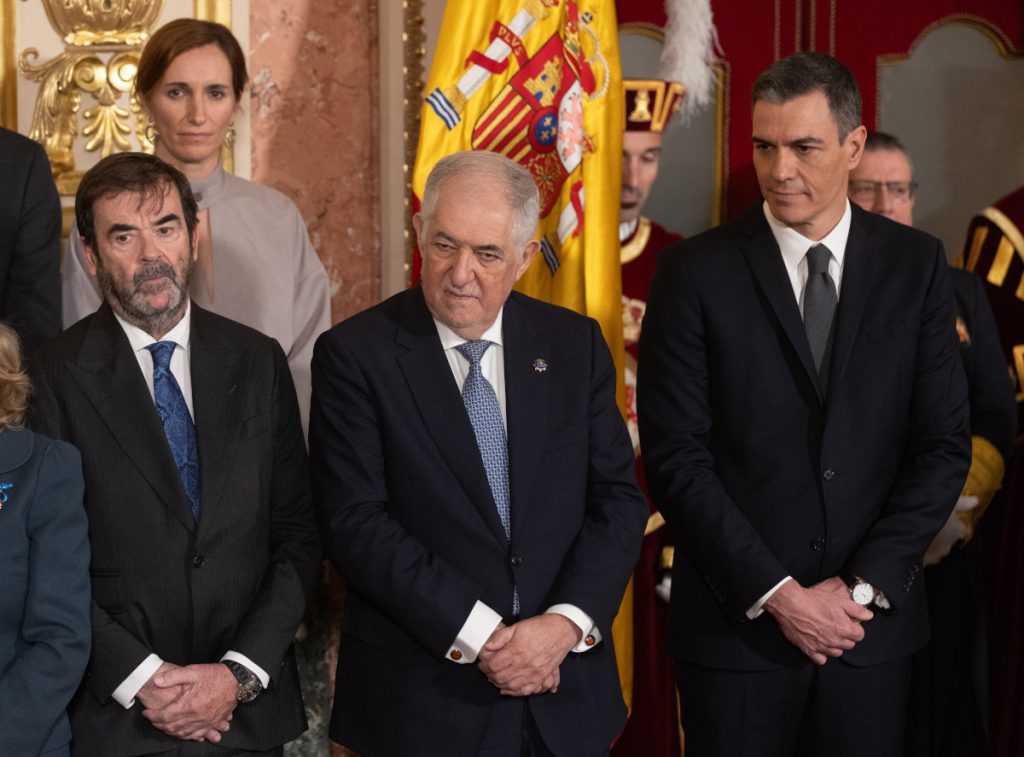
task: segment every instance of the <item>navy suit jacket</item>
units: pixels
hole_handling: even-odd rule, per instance
[[[89,655],[89,550],[86,514],[82,505],[83,487],[81,460],[75,447],[27,431],[0,430],[0,574],[3,588],[0,592],[0,754],[29,757],[67,745],[71,735],[65,709],[80,681]]]
[[[676,657],[708,666],[748,671],[811,663],[784,636],[768,612],[749,622],[746,610],[788,574],[806,587],[831,576],[859,576],[885,592],[893,607],[865,624],[866,638],[842,658],[856,665],[870,665],[910,654],[927,640],[926,606],[920,574],[922,555],[956,503],[970,462],[967,393],[953,323],[953,298],[941,243],[929,235],[853,207],[835,324],[828,387],[819,386],[797,300],[760,202],[738,219],[663,251],[655,272],[641,336],[638,388],[641,443],[652,497],[678,535],[670,616],[670,650]]]
[[[151,652],[176,665],[217,662],[228,649],[244,654],[270,675],[271,685],[255,702],[238,707],[221,744],[231,749],[269,750],[299,735],[306,727],[292,642],[320,564],[319,540],[310,501],[307,461],[291,375],[279,344],[260,333],[191,304],[190,358],[194,413],[200,472],[200,519],[195,523],[159,417],[127,337],[107,304],[48,343],[35,357],[33,424],[53,436],[76,443],[82,451],[91,547],[93,649],[85,680],[70,708],[75,754],[110,757],[163,752],[181,743],[153,727],[142,715],[140,702],[127,711],[110,696]]]
[[[558,693],[529,697],[530,710],[548,746],[557,754],[595,754],[608,748],[625,721],[610,628],[639,550],[648,508],[636,485],[630,441],[615,402],[615,374],[610,354],[595,321],[513,292],[504,306],[503,327],[511,501],[511,545],[502,529],[466,410],[419,287],[399,294],[324,333],[315,347],[310,441],[314,496],[328,555],[349,582],[331,733],[336,741],[365,754],[479,755],[485,731],[499,720],[509,725],[503,741],[513,750],[520,736],[524,698],[502,697],[474,665],[458,665],[444,657],[478,599],[509,618],[514,585],[518,587],[522,617],[534,616],[555,603],[573,603],[592,617],[605,640],[586,653],[570,653],[561,666]]]
[[[19,134],[0,128],[0,257],[0,318],[17,331],[22,342],[24,354],[29,355],[40,343],[60,332],[61,322],[60,257],[61,211],[59,198],[45,151],[41,145]]]

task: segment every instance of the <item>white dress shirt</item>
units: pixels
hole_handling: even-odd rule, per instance
[[[480,650],[494,631],[502,621],[502,616],[484,603],[477,601],[449,649],[447,658],[460,664],[475,663]],[[494,388],[507,434],[506,393],[502,334],[503,312],[502,307],[493,324],[479,337],[492,343],[483,355],[480,362],[482,375]],[[470,369],[470,363],[456,348],[467,341],[435,318],[434,322],[452,373],[461,392]],[[547,608],[546,613],[561,614],[582,630],[581,641],[573,648],[573,652],[586,652],[602,639],[591,617],[575,605],[567,604],[557,604]],[[594,639],[590,645],[586,644],[588,635]]]
[[[794,293],[802,317],[803,314],[803,294],[808,275],[808,264],[806,256],[810,248],[818,244],[826,245],[831,254],[828,271],[836,287],[837,299],[840,293],[842,273],[852,216],[849,200],[846,200],[845,210],[839,221],[825,237],[816,241],[808,238],[784,224],[773,216],[766,201],[763,206],[764,214],[780,250]],[[786,576],[753,604],[747,611],[747,617],[752,620],[762,614],[764,605],[784,583],[793,578]]]
[[[176,346],[170,361],[170,370],[182,392],[190,414],[194,420],[192,396],[190,362],[190,302],[188,302],[183,317],[160,341],[174,342]],[[115,312],[115,317],[127,336],[151,395],[154,399],[153,362],[152,354],[147,347],[158,342],[151,335],[124,320]],[[128,710],[133,706],[138,692],[164,662],[157,654],[151,654],[113,691],[112,698]],[[229,650],[220,659],[237,661],[256,674],[265,689],[269,684],[269,675],[245,655]]]

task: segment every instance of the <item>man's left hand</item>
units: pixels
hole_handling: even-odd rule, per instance
[[[579,641],[583,632],[565,616],[553,613],[525,619],[511,626],[512,636],[493,654],[484,655],[479,662],[479,668],[504,695],[523,696],[556,690],[559,682],[559,666],[569,652]]]
[[[155,676],[154,683],[160,687],[182,686],[183,690],[179,698],[166,707],[156,710],[145,709],[142,714],[157,728],[179,739],[219,741],[221,732],[227,732],[233,711],[237,705],[238,683],[226,665],[217,663],[190,665]]]

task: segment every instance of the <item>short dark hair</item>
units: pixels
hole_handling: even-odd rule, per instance
[[[140,195],[142,203],[157,198],[162,198],[166,187],[170,185],[176,189],[180,198],[190,243],[193,239],[197,221],[197,204],[188,181],[180,171],[155,156],[144,153],[124,152],[111,155],[103,159],[82,176],[76,195],[75,211],[78,230],[84,244],[94,248],[96,239],[95,221],[93,207],[97,200],[127,193]]]
[[[878,131],[868,133],[865,143],[865,151],[886,150],[897,151],[906,154],[906,149],[900,140],[895,136],[886,132]]]
[[[136,93],[143,101],[147,100],[174,59],[185,52],[212,44],[219,48],[227,58],[232,72],[232,89],[236,99],[240,98],[248,81],[245,57],[237,40],[228,28],[218,23],[190,18],[180,18],[166,24],[154,32],[144,47],[140,57],[135,82]]]
[[[848,134],[862,124],[862,100],[856,80],[845,65],[833,57],[818,52],[801,52],[778,60],[758,77],[752,88],[752,106],[762,100],[773,104],[780,105],[798,97],[818,91],[823,92],[826,96],[832,116],[837,125],[840,143],[844,142]]]

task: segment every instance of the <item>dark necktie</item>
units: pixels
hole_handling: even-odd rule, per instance
[[[172,342],[157,342],[147,347],[153,358],[154,397],[157,411],[160,418],[194,518],[198,522],[199,514],[199,469],[194,425],[182,392],[170,369],[170,361],[176,345]]]
[[[804,291],[803,317],[808,340],[816,368],[823,382],[827,379],[827,361],[835,312],[837,305],[837,296],[834,284],[828,273],[828,265],[832,254],[825,245],[818,244],[809,249],[806,256],[808,263],[808,276]]]
[[[510,540],[510,501],[506,434],[497,397],[493,387],[482,375],[480,363],[482,356],[492,343],[486,340],[472,340],[455,347],[469,361],[470,369],[463,386],[462,397],[473,428],[492,494],[506,537]],[[513,597],[513,614],[518,615],[520,610],[517,588]]]

